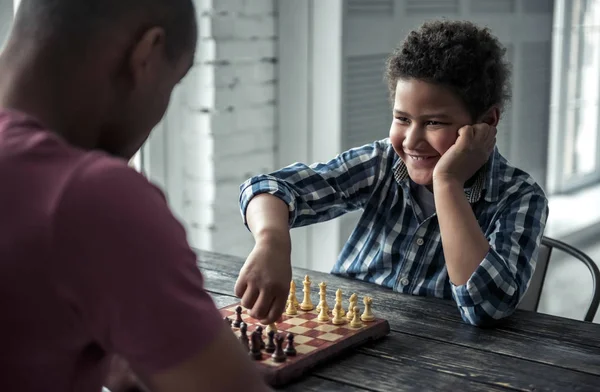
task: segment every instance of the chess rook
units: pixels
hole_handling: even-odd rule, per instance
[[[365,322],[370,322],[374,320],[375,318],[372,312],[372,298],[367,296],[365,296],[363,300],[363,304],[365,305],[365,309],[361,317],[361,320]]]

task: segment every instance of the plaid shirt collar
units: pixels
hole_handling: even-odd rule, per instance
[[[471,181],[466,182],[472,184],[464,188],[465,194],[470,204],[477,203],[483,196],[486,201],[491,202],[497,201],[499,196],[496,181],[493,181],[498,170],[498,150],[496,146],[493,152],[485,165],[476,172]],[[392,169],[395,180],[401,187],[410,186],[409,182],[410,180],[407,168],[404,162],[398,157]]]

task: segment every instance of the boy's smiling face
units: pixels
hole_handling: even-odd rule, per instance
[[[410,178],[417,184],[428,186],[432,184],[434,168],[440,158],[455,142],[458,136],[458,131],[462,126],[472,124],[472,119],[463,102],[448,88],[416,79],[399,79],[396,86],[393,113],[394,118],[390,130],[390,140],[396,152],[406,165]]]

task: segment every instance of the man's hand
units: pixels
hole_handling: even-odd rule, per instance
[[[495,146],[497,132],[496,128],[484,123],[472,126],[468,125],[459,129],[458,134],[459,135],[454,145],[449,148],[443,155],[435,166],[433,174],[434,183],[438,180],[445,181],[449,180],[458,182],[461,186],[479,170],[487,161]]]
[[[127,362],[122,358],[118,356],[114,356],[111,361],[108,375],[104,385],[112,392],[145,391],[147,391],[138,378],[134,373]]]
[[[235,288],[235,293],[241,300],[241,305],[250,310],[250,315],[264,324],[269,324],[278,320],[283,312],[288,297],[291,278],[291,249],[289,231],[285,230],[280,239],[258,239],[254,248],[248,257],[240,272]]]

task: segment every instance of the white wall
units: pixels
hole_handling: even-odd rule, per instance
[[[200,31],[200,39],[198,43],[196,64],[175,94],[166,121],[165,130],[161,130],[153,137],[162,139],[161,133],[167,133],[163,148],[168,152],[160,151],[152,166],[166,165],[162,173],[155,175],[168,191],[169,200],[187,228],[192,246],[246,257],[254,241],[242,224],[238,208],[239,185],[250,176],[274,170],[276,119],[276,71],[275,0],[196,0]],[[158,154],[150,154],[150,162]]]

